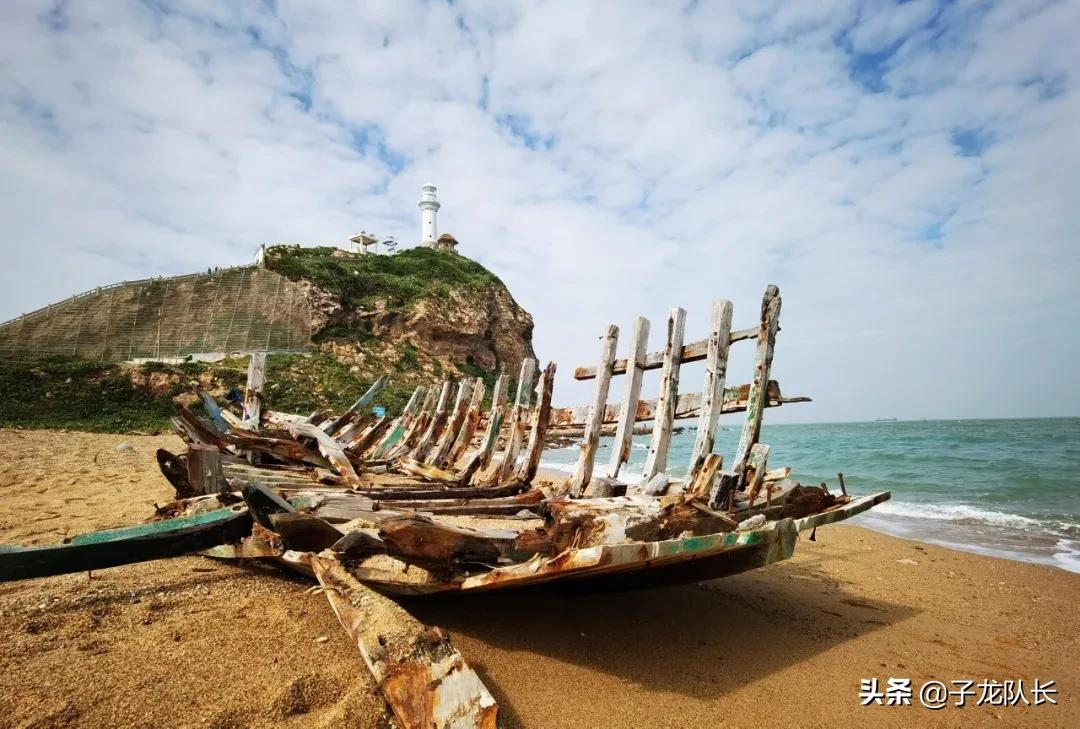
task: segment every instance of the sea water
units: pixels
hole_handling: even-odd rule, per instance
[[[791,478],[807,485],[827,482],[831,490],[838,492],[837,472],[843,472],[849,494],[864,495],[889,489],[893,498],[851,521],[887,533],[979,553],[1058,566],[1080,573],[1080,418],[921,421],[763,425],[761,441],[770,445],[769,468],[792,466]],[[692,425],[673,437],[667,471],[671,476],[685,476],[696,432]],[[740,434],[741,418],[721,418],[715,450],[730,464]],[[630,483],[639,480],[651,437],[635,435],[630,459],[620,472],[620,480]],[[579,449],[573,446],[545,451],[541,465],[572,473]],[[603,437],[597,456],[597,472],[610,460],[613,437]]]

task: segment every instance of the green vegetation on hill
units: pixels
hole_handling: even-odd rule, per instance
[[[291,279],[305,279],[338,296],[346,307],[358,309],[370,308],[377,300],[384,299],[390,308],[406,310],[417,301],[431,296],[444,297],[453,289],[477,290],[494,285],[502,286],[500,279],[477,262],[460,255],[425,247],[412,248],[393,255],[351,256],[334,247],[275,246],[267,250],[267,267]]]
[[[171,398],[182,391],[182,386],[155,393],[151,388],[136,385],[130,375],[120,366],[70,357],[53,356],[31,361],[6,362],[0,369],[0,427],[57,428],[98,432],[158,431],[168,427],[169,419],[177,410]]]
[[[153,433],[169,431],[169,419],[177,413],[174,398],[195,392],[196,385],[215,393],[224,405],[224,394],[234,386],[242,390],[246,377],[247,357],[232,358],[213,363],[188,363],[173,365],[157,363],[129,366],[56,356],[32,360],[6,363],[0,370],[0,427],[60,429],[118,433],[135,431]],[[327,353],[320,352],[307,357],[296,354],[273,354],[268,357],[265,408],[305,414],[321,408],[341,413],[372,385],[371,377],[364,377]],[[415,387],[392,382],[375,401],[393,415],[400,412]]]

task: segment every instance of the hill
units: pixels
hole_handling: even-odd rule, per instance
[[[302,298],[290,316],[300,311],[309,319],[299,327],[311,332],[307,353],[272,352],[268,361],[266,397],[269,408],[298,412],[346,407],[381,374],[391,374],[392,383],[379,399],[392,414],[401,408],[415,384],[429,383],[442,377],[479,376],[492,383],[501,367],[514,373],[524,357],[532,356],[533,321],[496,276],[476,262],[456,254],[425,248],[410,249],[393,256],[357,255],[329,247],[274,246],[266,251],[265,269],[295,285]],[[48,427],[110,432],[138,431],[151,432],[166,429],[177,400],[192,402],[192,388],[197,385],[221,396],[244,381],[247,357],[238,352],[214,362],[166,360],[145,362],[108,362],[102,357],[63,354],[46,349],[0,360],[0,427]],[[187,322],[196,308],[190,299],[202,289],[192,286],[185,307],[163,298],[157,306],[168,337],[170,311]],[[258,300],[257,294],[237,292],[237,301]],[[168,282],[192,277],[158,279],[158,289],[168,290]],[[98,335],[91,328],[78,335],[85,342]],[[109,318],[88,316],[89,321],[107,322]],[[171,349],[158,347],[159,352],[173,354]],[[70,301],[91,300],[85,296]]]

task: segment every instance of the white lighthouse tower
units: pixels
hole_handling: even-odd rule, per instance
[[[421,212],[421,245],[432,247],[437,247],[437,236],[436,215],[441,206],[438,200],[435,184],[427,183],[421,187],[421,194],[418,206]]]

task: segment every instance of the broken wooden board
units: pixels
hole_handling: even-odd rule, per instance
[[[423,625],[393,601],[368,588],[346,571],[331,553],[309,556],[308,561],[341,625],[356,643],[365,662],[403,729],[463,729],[470,727],[493,729],[497,726],[498,706],[480,679],[452,645],[448,636],[437,628]]]
[[[680,361],[685,364],[706,359],[708,352],[708,339],[687,343],[682,347]],[[758,335],[758,327],[731,331],[730,336],[730,342],[733,343],[747,339],[755,339]],[[645,356],[644,370],[660,369],[663,365],[664,352],[653,352]],[[596,378],[596,367],[578,367],[574,373],[574,379],[579,380],[586,380]],[[616,359],[612,368],[612,375],[620,375],[627,373],[627,359]]]
[[[555,427],[584,426],[587,420],[589,405],[565,408],[552,408],[549,425]],[[727,414],[745,411],[748,405],[751,384],[725,388],[720,413]],[[703,397],[701,392],[679,394],[675,409],[675,419],[699,418]],[[811,398],[802,396],[788,397],[782,395],[778,381],[772,380],[768,383],[765,407],[776,407],[789,403],[811,402]],[[639,422],[654,419],[658,400],[638,400],[634,421]],[[617,424],[621,403],[607,403],[604,413],[604,425]]]
[[[62,544],[35,546],[0,546],[0,582],[94,570],[192,553],[221,544],[239,540],[251,532],[251,516],[242,504],[229,508],[219,509],[189,516],[79,535]]]

